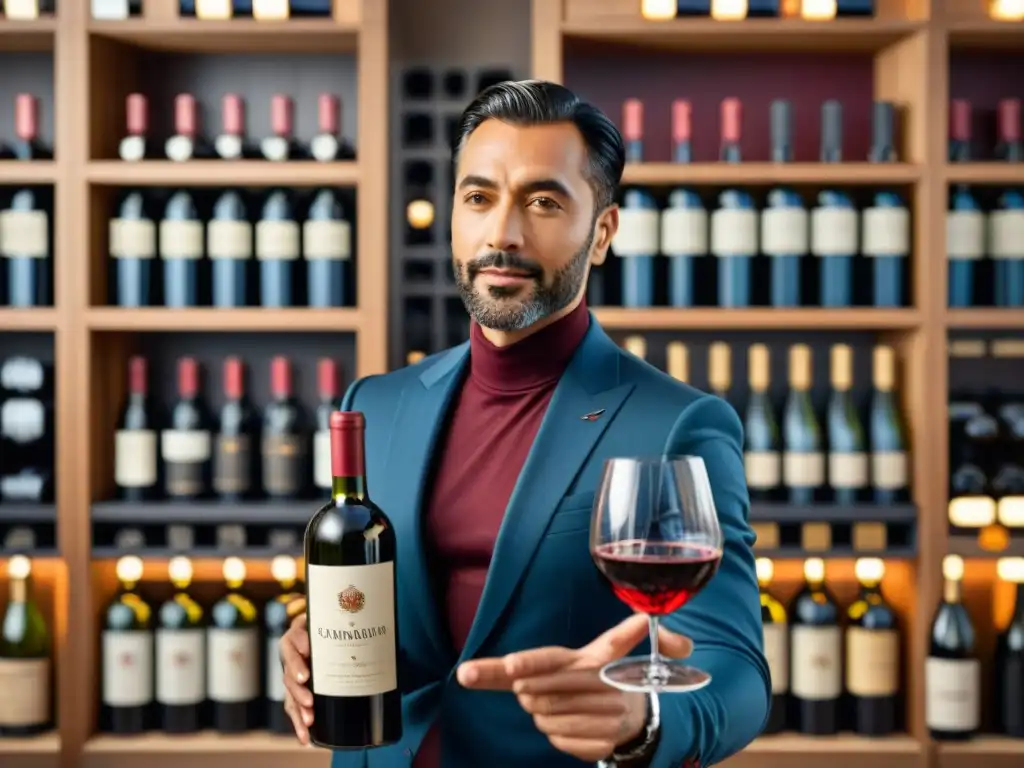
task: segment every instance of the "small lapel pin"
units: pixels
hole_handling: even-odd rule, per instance
[[[601,409],[586,414],[581,416],[581,420],[592,422],[597,420],[604,412],[605,414],[605,409]]]

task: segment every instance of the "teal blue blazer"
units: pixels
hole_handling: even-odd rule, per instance
[[[742,426],[734,410],[724,401],[683,384],[619,348],[591,317],[591,326],[560,381],[512,495],[499,534],[478,612],[461,655],[451,647],[433,592],[420,526],[432,456],[469,358],[468,342],[400,370],[355,381],[344,396],[343,409],[363,411],[367,420],[366,457],[369,493],[391,518],[398,537],[397,579],[404,735],[400,744],[361,752],[335,751],[332,768],[408,768],[428,728],[438,720],[444,744],[444,768],[566,768],[585,764],[554,749],[510,693],[465,690],[454,677],[459,662],[542,646],[582,646],[632,613],[613,594],[591,560],[588,535],[592,503],[606,458],[666,454],[700,455],[706,463],[724,536],[724,554],[718,573],[702,593],[663,624],[695,641],[692,663],[712,674],[713,682],[700,692],[661,696],[662,734],[651,768],[678,768],[689,758],[707,768],[746,747],[764,728],[770,703],[770,674],[763,652],[761,614],[752,547],[755,537],[748,523],[749,502],[744,473]],[[604,411],[596,421],[580,418],[594,411]]]

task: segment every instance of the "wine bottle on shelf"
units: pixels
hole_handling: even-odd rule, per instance
[[[955,99],[950,102],[949,111],[949,142],[948,161],[954,163],[970,162],[972,158],[971,143],[971,133],[972,111],[971,102],[964,99]]]
[[[618,230],[612,242],[612,248],[621,265],[621,305],[627,307],[648,307],[653,305],[654,271],[654,260],[660,249],[660,216],[656,202],[648,190],[637,187],[627,187],[623,193],[623,201],[619,214],[620,220]],[[626,145],[626,158],[628,162],[643,162],[643,103],[637,99],[627,99],[623,105],[623,135]]]
[[[874,503],[881,505],[888,505],[907,501],[909,497],[909,477],[906,436],[895,395],[896,366],[894,349],[890,346],[878,345],[873,350],[873,388],[869,412],[871,481]]]
[[[259,263],[260,303],[262,307],[288,307],[295,303],[294,290],[296,265],[301,253],[300,229],[295,217],[289,193],[283,190],[274,190],[267,197],[262,208],[260,220],[255,225],[255,254]]]
[[[992,480],[998,462],[1000,429],[997,419],[976,398],[950,402],[949,408],[950,426],[950,473],[948,518],[955,527],[981,527],[996,521],[997,509],[992,492]]]
[[[213,147],[217,156],[224,160],[232,160],[253,159],[261,157],[258,148],[253,145],[249,139],[246,127],[246,106],[243,98],[240,94],[229,93],[222,96],[221,109],[221,132],[215,137]]]
[[[723,342],[714,342],[709,346],[708,361],[708,376],[709,386],[712,393],[729,403],[729,397],[732,386],[731,377],[732,373],[731,352],[729,345]]]
[[[841,163],[843,159],[843,110],[842,103],[835,99],[826,101],[822,104],[821,115],[821,127],[819,161],[823,163]]]
[[[997,638],[994,665],[995,694],[997,727],[1001,733],[1012,738],[1024,738],[1024,558],[1001,558],[997,563],[997,573],[1000,580],[1015,584],[1015,605],[1009,624],[1000,632]]]
[[[318,490],[329,492],[332,486],[331,464],[330,415],[340,407],[340,388],[338,367],[335,361],[325,357],[318,362],[318,393],[320,401],[316,411],[316,421],[313,448],[313,475],[314,485]]]
[[[719,207],[711,214],[710,249],[717,262],[718,304],[722,307],[745,307],[751,304],[752,288],[750,278],[751,261],[758,248],[758,215],[750,195],[740,190],[726,190],[719,195]]]
[[[42,14],[48,14],[53,13],[53,0],[6,0],[3,10],[7,18],[11,20],[38,20]]]
[[[1024,162],[1024,144],[1021,133],[1021,99],[1001,99],[997,106],[998,124],[998,140],[995,152],[995,156],[1000,160],[1015,163]]]
[[[21,355],[13,355],[0,362],[0,501],[27,503],[38,503],[51,500],[53,491],[54,447],[54,399],[52,366],[32,357]],[[0,508],[0,520],[4,514]]]
[[[313,159],[322,162],[328,162],[340,160],[351,160],[355,158],[355,153],[351,145],[342,137],[341,100],[333,94],[323,93],[318,97],[318,128],[317,133],[310,142],[310,154]]]
[[[790,503],[802,505],[812,504],[816,499],[816,495],[825,482],[825,458],[823,451],[821,430],[811,397],[811,350],[806,344],[797,344],[789,348],[789,391],[783,413],[783,484],[789,491]]]
[[[162,604],[158,611],[155,632],[156,701],[158,706],[160,727],[167,733],[192,733],[201,728],[201,708],[206,699],[206,633],[203,607],[187,592],[194,576],[192,565],[188,557],[173,557],[168,564],[168,576],[175,589],[173,597]]]
[[[999,196],[997,208],[988,213],[988,232],[989,254],[993,261],[994,304],[999,307],[1024,307],[1024,243],[1021,238],[1024,231],[1024,195],[1014,190],[1005,191]]]
[[[395,563],[397,544],[391,520],[368,497],[365,469],[365,417],[361,412],[337,412],[331,414],[332,470],[332,498],[312,516],[305,535],[306,578],[308,598],[307,621],[310,637],[310,684],[314,700],[310,739],[319,746],[335,749],[377,747],[400,741],[402,734],[401,696],[397,681],[398,637]],[[338,607],[347,618],[339,620]]]
[[[800,307],[802,294],[801,264],[809,249],[808,234],[808,216],[800,194],[792,190],[779,188],[770,191],[767,198],[767,207],[761,213],[761,250],[771,261],[771,278],[770,295],[771,305],[777,307]]]
[[[952,308],[963,308],[974,306],[976,265],[985,255],[986,217],[967,185],[955,186],[950,195],[949,208],[946,215],[946,237],[948,280],[948,306]]]
[[[264,138],[261,142],[260,149],[265,160],[277,162],[306,159],[307,155],[295,139],[293,134],[294,116],[294,102],[289,96],[282,94],[274,94],[271,101],[271,123],[272,135]]]
[[[247,306],[249,302],[249,277],[252,269],[253,245],[253,227],[249,219],[244,199],[240,194],[232,189],[222,193],[215,201],[211,218],[207,223],[206,231],[207,239],[206,247],[211,263],[212,277],[211,281],[213,306],[229,308]]]
[[[245,394],[244,367],[242,360],[237,357],[229,357],[223,363],[223,381],[224,403],[221,409],[213,466],[213,490],[224,501],[236,502],[248,498],[255,486],[253,480],[256,467],[254,447],[258,431],[256,415]]]
[[[850,307],[853,303],[853,266],[858,247],[858,216],[849,195],[836,189],[829,189],[818,193],[816,206],[810,213],[810,239],[809,248],[818,266],[819,282],[819,302],[822,307]],[[840,163],[843,158],[843,106],[838,100],[828,100],[821,107],[821,140],[820,159],[822,163]]]
[[[157,255],[156,223],[147,198],[143,192],[135,190],[127,193],[122,200],[115,216],[109,223],[109,254],[114,263],[115,304],[122,307],[141,307],[151,305],[153,298],[153,262]]]
[[[176,95],[174,102],[174,134],[165,142],[165,153],[168,160],[179,162],[213,157],[213,153],[201,135],[199,125],[199,106],[193,94],[183,94]]]
[[[156,421],[151,411],[149,399],[148,366],[146,358],[134,355],[128,362],[128,392],[125,405],[115,437],[114,456],[115,483],[123,500],[136,502],[157,497],[159,472]]]
[[[721,162],[738,163],[742,161],[742,102],[736,98],[728,98],[723,100],[720,106],[720,147],[719,158]]]
[[[897,707],[901,678],[899,666],[900,642],[899,622],[895,611],[882,595],[881,586],[885,571],[883,560],[875,558],[861,558],[855,562],[855,573],[861,588],[859,597],[847,608],[846,653],[846,689],[851,694],[854,732],[868,736],[885,736],[897,731]]]
[[[306,260],[308,306],[325,308],[344,306],[348,279],[348,270],[352,255],[350,222],[346,220],[343,209],[336,193],[328,188],[317,192],[309,208],[307,217],[302,226],[302,254]]]
[[[305,441],[309,433],[304,433],[303,414],[294,394],[291,364],[286,357],[278,356],[271,361],[270,382],[271,401],[265,409],[262,442],[262,471],[264,490],[268,496],[280,499],[294,499],[306,488],[306,450]]]
[[[689,307],[694,305],[694,260],[708,254],[708,214],[698,193],[688,188],[677,188],[670,192],[666,208],[661,213],[661,250],[669,261],[669,305],[676,307]],[[673,161],[677,163],[692,163],[692,106],[689,101],[678,99],[672,103],[672,117]]]
[[[8,304],[13,307],[37,307],[51,305],[51,279],[52,261],[50,251],[51,237],[47,198],[42,191],[26,188],[15,192],[6,210],[0,211],[0,254],[7,263]]]
[[[108,716],[110,731],[119,734],[137,734],[147,730],[149,710],[154,700],[154,645],[152,609],[136,590],[143,573],[143,560],[134,556],[124,556],[117,561],[116,574],[120,584],[118,592],[106,608],[102,639],[102,700]]]
[[[213,707],[213,724],[215,729],[224,733],[240,733],[251,729],[257,719],[257,704],[259,700],[260,660],[258,612],[253,602],[241,592],[246,576],[245,562],[235,556],[224,560],[222,571],[228,591],[210,610],[210,622],[207,632],[207,692]]]
[[[271,574],[280,587],[280,593],[268,602],[264,611],[264,621],[266,629],[266,721],[268,731],[290,736],[294,730],[290,718],[284,709],[285,691],[279,645],[281,639],[289,627],[288,605],[302,595],[297,581],[298,573],[295,557],[277,556],[271,561]]]
[[[283,21],[290,18],[290,5],[289,0],[252,0],[252,12],[253,18],[259,21]]]
[[[763,344],[753,344],[748,351],[748,370],[750,394],[747,404],[744,422],[744,431],[746,443],[744,459],[747,484],[752,501],[769,501],[777,497],[782,479],[782,461],[780,451],[780,436],[774,407],[769,394],[770,361],[768,347]]]
[[[168,427],[161,433],[161,452],[165,470],[165,488],[167,496],[173,499],[194,499],[203,496],[209,487],[210,467],[212,450],[209,418],[201,398],[199,381],[200,375],[198,362],[189,356],[178,359],[177,373],[178,383],[178,398],[171,411]]]
[[[859,502],[869,483],[867,445],[862,424],[852,395],[853,377],[853,351],[849,345],[837,344],[830,348],[830,362],[831,393],[827,409],[827,429],[829,445],[827,476],[835,501],[841,504],[851,505]]]
[[[895,140],[896,132],[896,111],[895,106],[892,102],[884,101],[875,101],[872,106],[872,141],[869,151],[868,161],[876,163],[891,163],[899,161]]]
[[[7,564],[9,598],[0,627],[0,690],[4,694],[0,699],[0,737],[22,737],[41,733],[52,727],[51,678],[51,641],[47,624],[32,593],[31,582],[32,563],[26,556],[14,555]]]
[[[1001,449],[998,453],[991,485],[993,495],[996,500],[996,516],[999,523],[1007,528],[1020,528],[1024,523],[1024,406],[1012,396],[1004,398],[998,409],[998,420],[1000,424],[1000,437]]]
[[[825,585],[825,564],[821,558],[809,558],[804,565],[805,585],[795,598],[788,611],[791,624],[791,677],[790,690],[795,703],[799,731],[810,735],[830,735],[838,732],[838,705],[842,689],[841,631],[839,624],[839,610],[834,598]]]
[[[677,341],[673,341],[666,344],[666,363],[667,373],[678,381],[686,383],[690,380],[689,359],[689,352],[687,347],[684,343]]]
[[[141,15],[142,0],[91,0],[91,19],[97,21],[120,21]]]
[[[39,136],[39,103],[37,98],[30,94],[22,93],[16,96],[15,103],[15,126],[16,138],[11,146],[15,159],[26,161],[54,159],[52,149],[43,144]]]
[[[204,228],[199,218],[194,199],[188,191],[178,191],[172,195],[165,206],[163,218],[159,226],[159,250],[163,265],[164,306],[177,308],[192,307],[199,305],[199,265],[204,253]]]
[[[980,721],[980,662],[976,655],[974,625],[961,600],[961,583],[964,572],[963,559],[955,555],[946,555],[942,565],[944,584],[943,596],[931,624],[929,649],[925,670],[925,719],[932,738],[941,741],[971,739],[977,731]]]
[[[774,563],[768,558],[757,558],[756,563],[756,570],[760,591],[760,597],[764,653],[771,675],[772,699],[768,721],[763,732],[767,734],[777,733],[785,729],[786,723],[787,696],[789,689],[789,630],[787,614],[784,605],[770,592],[770,586],[774,573]]]

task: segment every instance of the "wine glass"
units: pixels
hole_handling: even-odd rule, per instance
[[[606,684],[628,691],[651,692],[690,692],[704,687],[712,681],[709,673],[661,656],[658,649],[658,619],[681,608],[707,584],[718,569],[722,554],[722,537],[707,471],[702,458],[693,456],[668,456],[652,458],[614,458],[606,461],[591,519],[591,553],[599,570],[608,579],[616,596],[634,610],[648,615],[650,628],[650,658],[629,657],[605,665],[599,675]]]

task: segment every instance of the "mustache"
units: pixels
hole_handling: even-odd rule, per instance
[[[469,263],[468,268],[468,275],[470,279],[475,278],[483,269],[506,269],[523,271],[531,277],[536,278],[543,276],[543,269],[534,261],[515,253],[500,251],[493,251]]]

